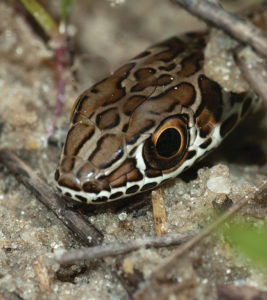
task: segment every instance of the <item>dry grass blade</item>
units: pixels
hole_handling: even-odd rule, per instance
[[[35,273],[37,281],[38,281],[40,289],[43,292],[51,291],[51,286],[47,268],[46,267],[43,261],[43,257],[42,256],[38,256],[33,262],[33,269]]]
[[[153,209],[153,214],[155,229],[157,235],[159,236],[163,234],[167,234],[168,232],[168,225],[167,220],[165,207],[164,200],[161,187],[160,187],[155,190],[151,192],[151,197]]]

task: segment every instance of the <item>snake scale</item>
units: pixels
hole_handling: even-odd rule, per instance
[[[149,190],[178,175],[221,143],[223,139],[253,107],[258,98],[253,92],[234,93],[225,91],[218,83],[208,78],[203,71],[204,51],[207,39],[207,33],[191,33],[178,37],[174,37],[152,46],[128,62],[108,77],[97,83],[80,95],[74,105],[70,127],[55,176],[58,189],[63,195],[78,201],[97,204],[115,200]]]

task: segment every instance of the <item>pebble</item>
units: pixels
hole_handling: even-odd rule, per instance
[[[231,189],[230,186],[229,179],[221,176],[216,176],[218,177],[213,177],[209,178],[207,182],[207,186],[209,190],[216,193],[220,193],[229,194]]]

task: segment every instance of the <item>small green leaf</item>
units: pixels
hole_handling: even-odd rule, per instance
[[[39,4],[37,0],[20,0],[26,9],[35,19],[42,28],[50,38],[54,38],[60,35],[59,34],[58,26],[51,16],[48,13],[44,8],[43,6]]]
[[[242,226],[238,224],[234,224],[229,227],[225,232],[228,239],[233,245],[238,247],[241,251],[255,262],[258,263],[263,264],[267,267],[267,228],[260,228],[250,227],[246,225]]]
[[[66,19],[67,19],[69,12],[70,14],[71,7],[75,1],[76,0],[62,0],[61,3],[61,23],[64,24],[66,23]]]

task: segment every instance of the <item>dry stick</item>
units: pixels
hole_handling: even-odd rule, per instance
[[[226,299],[230,300],[239,299],[244,300],[263,299],[267,299],[267,291],[262,291],[257,289],[257,288],[250,286],[245,286],[225,285],[218,285],[217,288],[218,299]]]
[[[0,162],[8,168],[10,172],[17,177],[19,181],[23,183],[29,190],[35,194],[36,198],[51,210],[67,227],[81,238],[86,244],[90,246],[99,244],[102,242],[103,238],[102,234],[87,220],[83,216],[67,207],[65,200],[59,197],[45,181],[43,180],[23,161],[9,150],[0,150]]]
[[[160,299],[160,294],[158,298],[147,298],[151,295],[155,295],[155,285],[160,289],[159,281],[164,281],[164,279],[168,278],[168,274],[170,274],[172,269],[176,267],[178,261],[181,256],[189,251],[208,235],[216,228],[255,197],[257,193],[262,191],[267,188],[267,180],[262,183],[254,188],[254,190],[244,196],[239,200],[226,212],[218,218],[218,219],[203,230],[196,236],[181,246],[176,250],[172,254],[172,255],[164,259],[153,271],[149,281],[147,281],[143,288],[138,291],[135,295],[134,299],[141,299],[145,296],[146,299]]]
[[[257,53],[266,57],[267,55],[267,34],[263,32],[258,28],[252,24],[241,18],[225,10],[221,5],[217,4],[213,1],[191,0],[172,0],[172,2],[176,3],[183,7],[191,13],[200,18],[206,21],[223,30],[231,36],[237,40],[243,43],[251,45]]]
[[[243,75],[244,76],[251,87],[260,97],[262,99],[267,103],[267,88],[266,84],[267,80],[267,74],[266,67],[263,62],[256,62],[256,58],[253,61],[249,61],[251,60],[243,51],[241,52],[236,52],[234,57],[236,62],[238,66],[241,70]]]
[[[182,244],[190,239],[198,233],[194,231],[188,231],[183,233],[177,234],[172,234],[159,236],[136,240],[130,241],[126,243],[115,243],[104,245],[87,248],[78,249],[74,249],[67,251],[61,251],[55,252],[55,259],[61,264],[67,264],[85,260],[98,259],[103,258],[109,256],[116,256],[121,254],[125,254],[130,252],[135,251],[141,248],[149,248],[154,247],[156,248]]]

